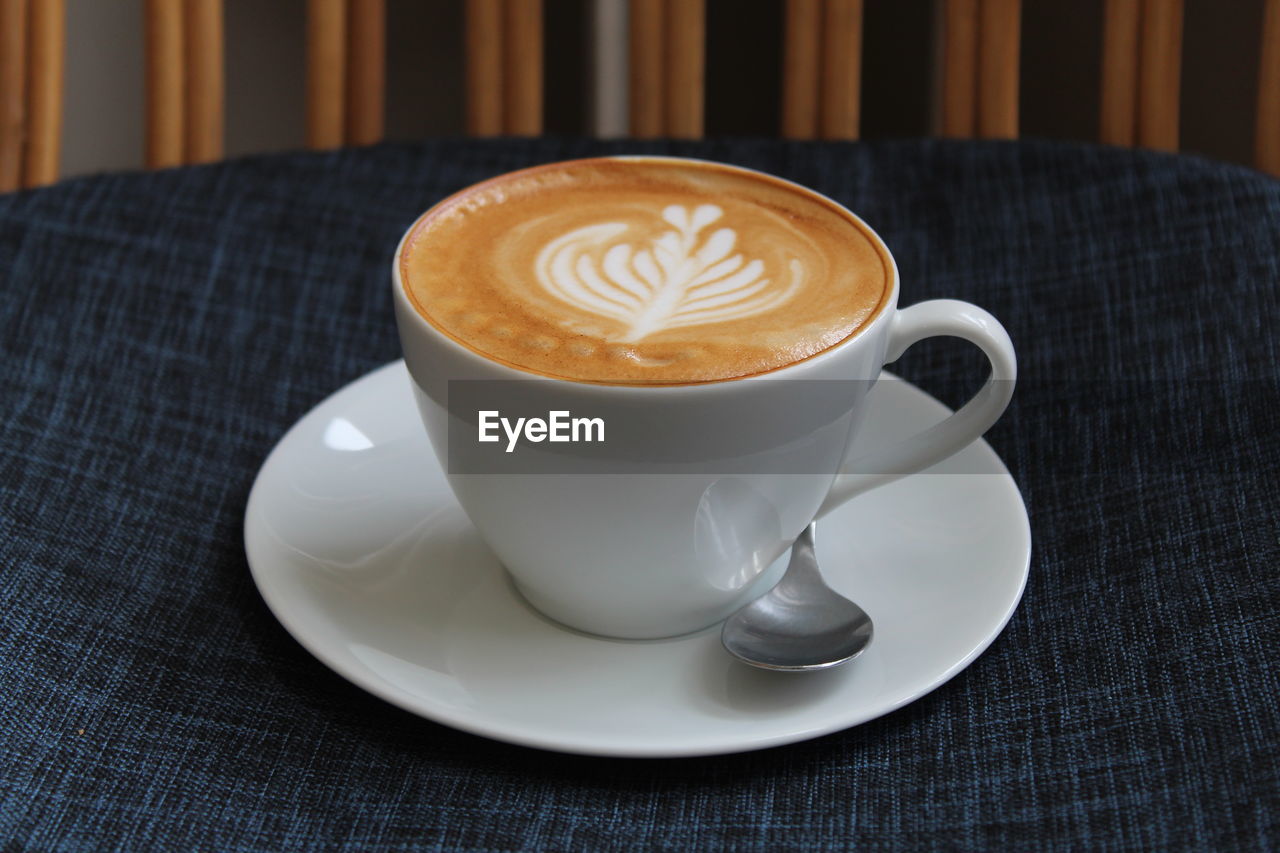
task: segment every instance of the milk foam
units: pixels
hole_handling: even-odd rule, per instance
[[[579,228],[549,242],[537,257],[535,268],[538,280],[549,293],[579,309],[617,320],[623,325],[614,340],[634,343],[663,330],[729,320],[759,314],[785,303],[799,288],[805,273],[798,259],[791,259],[784,269],[766,270],[764,261],[733,252],[738,238],[735,230],[725,226],[704,237],[701,232],[724,216],[721,208],[710,203],[692,209],[679,205],[666,206],[654,219],[673,228],[639,235],[639,248],[623,240],[639,229],[623,223],[605,223]]]
[[[883,246],[855,219],[825,199],[767,176],[697,161],[642,158],[571,161],[514,173],[463,191],[429,211],[413,229],[401,257],[402,281],[412,302],[428,321],[462,344],[490,358],[530,372],[590,382],[664,384],[730,379],[774,369],[817,354],[854,333],[874,315],[888,294],[891,266]]]

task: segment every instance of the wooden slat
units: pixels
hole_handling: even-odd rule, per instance
[[[347,85],[346,140],[348,144],[365,145],[379,141],[383,137],[385,118],[385,85],[386,25],[385,0],[351,0],[348,27],[349,40]]]
[[[345,0],[308,0],[307,25],[307,145],[315,149],[339,147],[343,143],[345,119],[346,37],[347,10]]]
[[[705,106],[705,0],[667,0],[665,15],[667,69],[665,75],[666,135],[678,138],[698,138],[703,135]]]
[[[180,165],[184,160],[185,95],[183,11],[183,0],[146,0],[145,9],[146,73],[146,112],[147,116],[146,165],[150,168],[163,168]]]
[[[630,134],[640,139],[661,136],[665,130],[665,98],[666,90],[664,69],[664,0],[630,0],[629,56],[629,90]]]
[[[980,11],[978,49],[979,55],[978,61],[977,134],[983,138],[1016,138],[1018,134],[1018,113],[1021,0],[981,0]]]
[[[222,158],[224,150],[224,114],[225,92],[224,59],[224,25],[222,0],[187,0],[184,18],[185,46],[187,62],[185,116],[185,153],[187,163],[209,162]]]
[[[1179,142],[1179,105],[1183,10],[1182,0],[1144,0],[1141,19],[1141,41],[1138,80],[1137,143],[1145,147],[1176,152]]]
[[[541,134],[543,122],[543,0],[506,0],[503,40],[506,50],[503,81],[504,133],[527,136]]]
[[[1130,146],[1134,144],[1136,127],[1138,39],[1141,0],[1106,0],[1104,12],[1099,127],[1099,141],[1108,144]]]
[[[1280,177],[1280,0],[1267,0],[1264,10],[1262,29],[1262,46],[1259,70],[1258,100],[1255,137],[1255,158],[1258,169]]]
[[[783,63],[782,136],[792,139],[810,139],[817,136],[819,109],[819,75],[822,11],[821,0],[787,0],[784,30]]]
[[[826,139],[857,139],[859,127],[860,85],[863,8],[862,0],[826,0],[823,28],[821,102],[821,136]]]
[[[501,134],[503,128],[503,83],[502,64],[503,44],[502,31],[503,25],[502,0],[467,0],[466,5],[466,114],[467,132],[472,135],[485,136]]]
[[[61,141],[65,52],[65,0],[36,0],[29,11],[28,90],[28,130],[23,179],[24,186],[31,187],[52,183],[58,176]]]
[[[0,192],[8,192],[19,188],[22,182],[23,152],[26,130],[26,79],[27,0],[0,0]]]
[[[976,92],[979,0],[940,0],[942,27],[941,135],[949,137],[972,137],[976,127]]]

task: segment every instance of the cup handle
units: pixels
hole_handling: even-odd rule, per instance
[[[964,406],[938,424],[875,452],[846,460],[818,514],[819,518],[858,494],[928,467],[954,454],[985,433],[1003,413],[1012,395],[1017,369],[1013,345],[1004,327],[988,312],[964,301],[941,299],[923,302],[898,311],[893,319],[888,339],[885,364],[895,362],[909,346],[927,337],[950,336],[962,338],[980,347],[989,359],[991,372],[986,383]]]

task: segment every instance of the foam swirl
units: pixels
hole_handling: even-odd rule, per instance
[[[661,210],[661,220],[673,227],[655,235],[641,249],[616,239],[633,229],[624,223],[604,223],[575,229],[549,242],[536,257],[536,278],[547,292],[579,309],[618,321],[625,330],[616,340],[632,344],[660,331],[751,316],[774,309],[790,298],[803,283],[803,266],[794,258],[787,260],[786,285],[776,286],[761,258],[746,259],[742,253],[734,253],[738,235],[734,229],[723,226],[702,239],[701,232],[724,216],[723,209],[711,203],[691,208],[672,204]]]

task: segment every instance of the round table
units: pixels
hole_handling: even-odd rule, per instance
[[[163,172],[101,175],[0,198],[0,320],[4,350],[0,479],[0,848],[370,850],[388,848],[708,849],[953,848],[1262,849],[1280,846],[1280,556],[1278,283],[1280,279],[1280,182],[1245,169],[1188,157],[1046,142],[791,143],[775,141],[458,140],[251,158]],[[900,263],[904,303],[945,296],[978,302],[1004,321],[1020,353],[1020,384],[1009,411],[987,437],[1021,487],[1032,521],[1033,557],[1024,599],[1004,632],[970,668],[927,697],[863,726],[799,744],[725,757],[652,761],[575,757],[492,742],[414,717],[351,686],[306,653],[273,618],[252,584],[241,540],[245,500],[259,464],[290,423],[339,386],[397,357],[387,265],[403,228],[436,199],[477,180],[538,162],[615,152],[667,153],[734,162],[808,184],[856,210],[884,236]],[[982,362],[962,345],[943,342],[915,347],[894,369],[954,405],[970,392]]]

